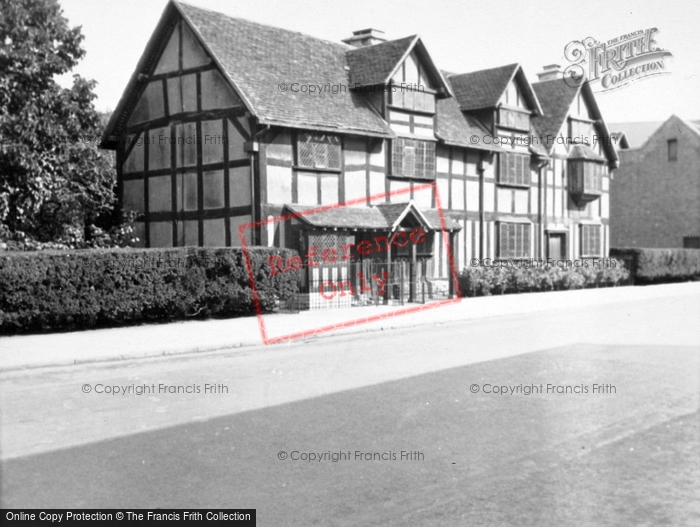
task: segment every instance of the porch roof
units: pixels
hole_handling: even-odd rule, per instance
[[[381,204],[369,207],[329,207],[309,206],[293,204],[286,204],[285,208],[301,220],[314,227],[341,229],[376,230],[390,231],[398,221],[402,219],[408,209],[413,208],[428,229],[436,231],[442,230],[438,210],[421,210],[412,202],[407,203]],[[445,215],[446,230],[451,231],[461,230],[461,224]]]

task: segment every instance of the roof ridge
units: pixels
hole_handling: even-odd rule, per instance
[[[421,37],[417,34],[416,34],[389,40],[383,41],[372,45],[355,47],[356,46],[350,46],[351,49],[348,50],[348,52],[364,50],[371,49],[375,49],[380,46],[395,43],[399,41],[406,40],[410,39],[412,41]]]
[[[531,83],[533,86],[537,84],[544,84],[552,82],[561,81],[565,82],[566,84],[566,80],[562,77],[558,77],[556,78],[545,80],[539,80],[536,82]],[[580,84],[575,87],[581,88],[582,84]],[[568,84],[567,82],[567,86],[572,87]]]
[[[171,3],[176,4],[201,11],[220,16],[233,20],[236,20],[255,25],[263,28],[267,28],[285,32],[327,43],[342,48],[346,51],[350,51],[354,49],[359,49],[345,43],[331,40],[319,37],[306,33],[256,21],[244,17],[232,16],[223,12],[201,7],[181,0],[169,0]]]
[[[478,73],[483,73],[483,72],[496,70],[510,68],[514,68],[522,65],[518,62],[514,63],[488,68],[487,68],[460,73],[453,73],[449,76],[457,76],[468,75]]]

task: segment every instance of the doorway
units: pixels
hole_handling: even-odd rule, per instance
[[[547,259],[560,260],[566,259],[566,233],[548,233]]]

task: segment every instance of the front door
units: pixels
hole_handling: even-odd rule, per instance
[[[562,233],[548,233],[548,247],[547,258],[557,260],[561,260],[565,259],[566,249],[566,234]]]

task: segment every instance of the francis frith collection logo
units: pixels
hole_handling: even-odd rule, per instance
[[[564,56],[571,63],[565,70],[564,78],[570,86],[578,86],[586,80],[596,92],[608,91],[625,87],[638,80],[658,75],[669,74],[667,59],[673,56],[669,51],[658,47],[655,37],[658,31],[657,27],[635,31],[601,42],[591,37],[578,41],[572,41],[565,47]]]

